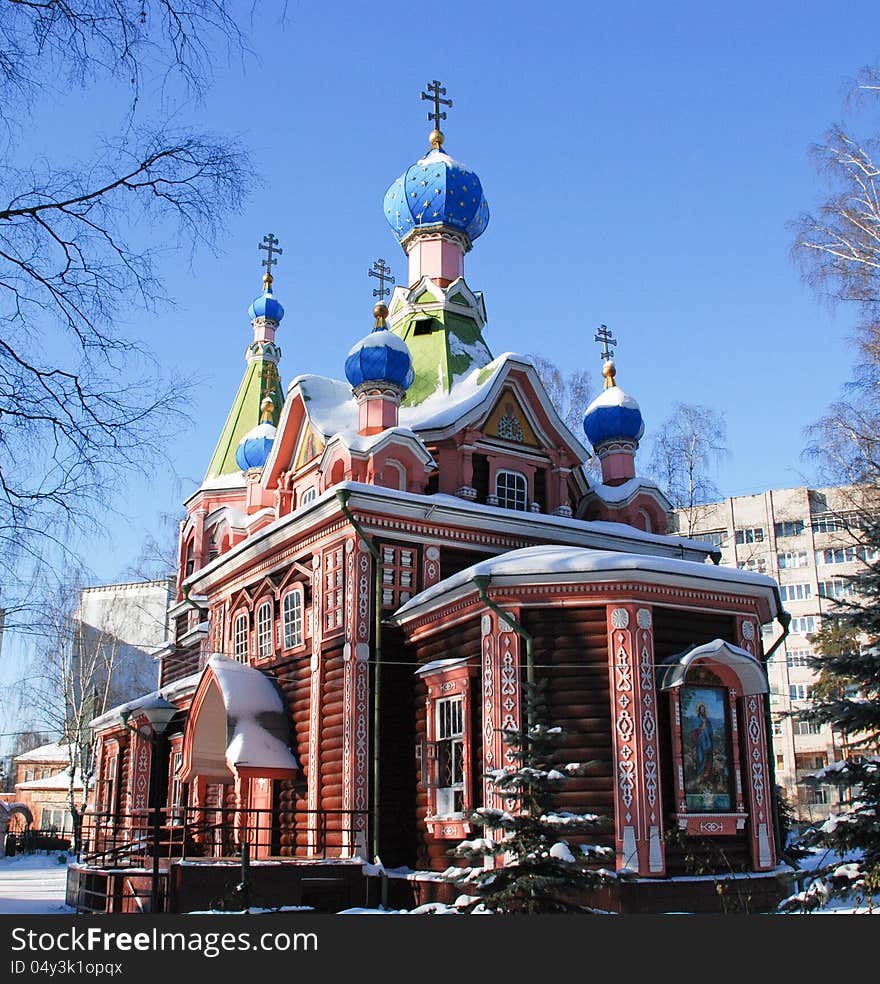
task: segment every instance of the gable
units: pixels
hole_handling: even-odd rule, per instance
[[[483,429],[485,436],[539,448],[540,443],[516,395],[510,389],[505,389],[489,415]]]
[[[306,423],[303,428],[293,466],[294,473],[296,472],[317,457],[324,450],[324,443],[315,433],[310,424]]]

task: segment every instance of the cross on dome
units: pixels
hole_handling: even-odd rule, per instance
[[[268,255],[266,259],[262,260],[262,266],[266,267],[267,269],[263,279],[264,290],[270,290],[273,282],[272,266],[276,265],[278,261],[274,258],[274,254],[282,255],[283,251],[278,245],[279,241],[271,232],[263,237],[262,243],[258,244],[258,249],[266,251]]]
[[[439,109],[441,105],[452,107],[453,103],[451,99],[440,98],[446,95],[446,87],[441,85],[439,80],[434,80],[426,86],[427,92],[421,92],[421,99],[433,101],[434,105],[434,111],[427,114],[428,122],[433,121],[434,128],[429,137],[430,142],[432,147],[438,148],[443,144],[444,136],[440,128],[440,122],[448,117],[446,112]]]
[[[368,276],[377,278],[379,281],[379,287],[372,290],[372,297],[379,297],[379,303],[383,303],[385,297],[391,293],[390,288],[385,287],[386,281],[391,284],[395,284],[395,279],[391,274],[391,268],[387,266],[384,259],[381,258],[373,262],[372,267],[368,272]]]

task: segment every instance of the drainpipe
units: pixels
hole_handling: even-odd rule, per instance
[[[472,579],[477,589],[480,600],[502,620],[519,636],[524,640],[526,661],[526,677],[529,693],[529,698],[527,704],[527,724],[530,732],[534,724],[533,690],[535,681],[533,654],[533,636],[507,612],[499,606],[488,597],[488,589],[491,578],[487,575],[476,575]]]
[[[768,760],[768,765],[773,813],[775,845],[778,859],[781,859],[784,852],[784,846],[781,840],[781,832],[779,822],[779,814],[776,790],[777,786],[776,780],[775,757],[772,741],[772,715],[769,691],[765,696],[765,712],[768,734],[770,738]],[[789,612],[782,610],[780,603],[777,619],[782,627],[782,633],[765,655],[765,666],[773,654],[782,644],[789,634],[792,616]]]
[[[374,560],[374,657],[375,663],[373,705],[373,784],[374,788],[372,818],[372,855],[375,862],[379,859],[379,791],[380,769],[380,693],[381,671],[381,600],[382,580],[381,555],[372,538],[355,518],[348,507],[351,491],[347,489],[337,489],[336,496],[341,510],[371,554]],[[383,896],[385,888],[385,881],[383,876]]]

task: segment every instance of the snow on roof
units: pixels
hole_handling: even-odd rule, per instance
[[[648,489],[654,491],[662,492],[657,484],[649,479],[636,476],[619,485],[612,486],[597,482],[590,482],[590,491],[596,495],[603,501],[610,504],[622,504],[632,497],[641,489]]]
[[[620,572],[649,572],[728,582],[733,590],[737,585],[763,588],[769,591],[777,589],[775,581],[763,575],[691,561],[653,555],[601,550],[571,546],[539,545],[510,551],[478,562],[414,596],[394,613],[396,621],[431,601],[458,589],[471,585],[475,576],[511,578],[540,578],[542,582],[562,581],[581,575]]]
[[[19,755],[14,758],[14,762],[60,762],[66,764],[69,760],[68,746],[66,744],[54,743],[49,743],[26,752]]]
[[[265,673],[221,654],[213,654],[208,661],[222,693],[228,719],[233,731],[226,750],[227,763],[234,767],[246,766],[285,769],[298,769],[298,763],[287,745],[288,725],[281,696],[274,683]]]
[[[36,780],[16,784],[16,790],[41,790],[45,791],[56,790],[68,790],[70,783],[69,771],[65,769],[52,775]],[[74,789],[82,789],[83,785],[80,771],[77,769],[74,776],[73,785]]]

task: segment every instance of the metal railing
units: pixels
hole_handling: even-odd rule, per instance
[[[241,809],[190,806],[159,808],[158,835],[155,835],[155,810],[126,813],[87,812],[83,818],[81,864],[104,868],[145,868],[158,856],[161,860],[231,859],[240,857],[242,845],[247,843],[251,859],[325,859],[353,857],[364,851],[367,817],[366,811],[336,810],[311,810]]]

